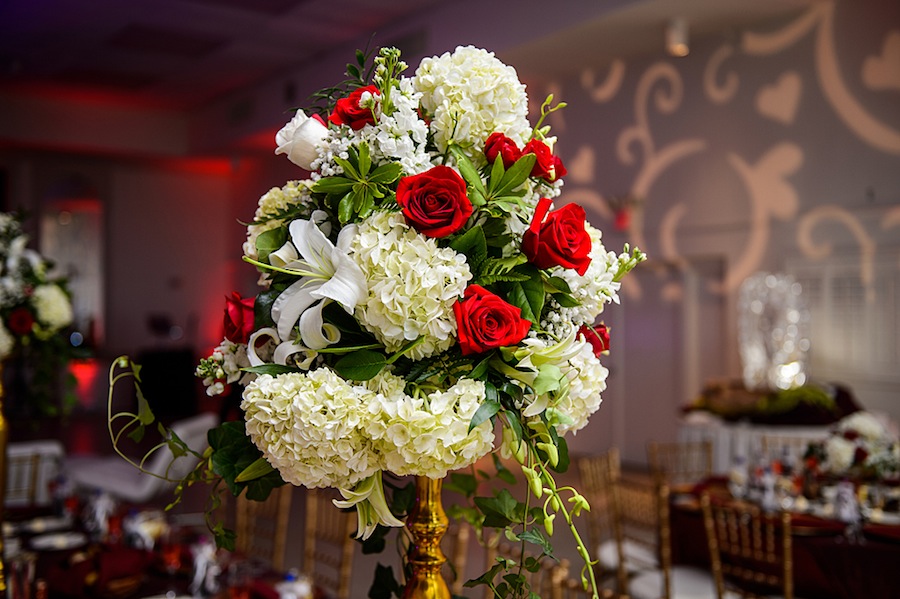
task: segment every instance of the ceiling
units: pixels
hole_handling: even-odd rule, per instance
[[[8,0],[0,3],[0,91],[50,94],[62,98],[106,99],[123,103],[192,112],[241,88],[252,86],[327,54],[332,50],[368,37],[379,28],[436,8],[440,0]],[[557,74],[563,65],[580,63],[567,58],[591,56],[594,61],[661,48],[663,23],[674,15],[686,17],[691,24],[691,33],[720,32],[795,12],[817,0],[651,0],[631,3],[628,8],[504,52],[503,59],[536,71],[553,69]]]

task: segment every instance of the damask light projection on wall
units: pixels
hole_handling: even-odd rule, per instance
[[[900,40],[900,10],[889,15],[891,26],[881,34],[878,47],[853,64],[840,51],[853,41],[838,11],[860,7],[859,3],[819,2],[795,19],[769,31],[747,31],[735,41],[724,42],[706,52],[699,77],[672,59],[640,64],[636,75],[622,59],[612,63],[604,75],[585,69],[577,83],[598,112],[598,120],[623,122],[609,117],[607,109],[622,110],[622,100],[631,96],[631,116],[617,132],[613,153],[621,171],[629,173],[627,189],[610,189],[607,176],[597,173],[602,153],[586,142],[576,148],[564,148],[571,177],[564,197],[588,207],[597,218],[612,220],[611,196],[624,193],[643,199],[630,220],[628,240],[651,251],[650,256],[678,266],[686,261],[684,223],[690,216],[692,197],[678,197],[663,188],[662,180],[678,172],[697,168],[695,159],[720,155],[743,191],[741,198],[730,198],[746,218],[740,248],[726,248],[728,268],[724,279],[716,283],[716,293],[733,294],[748,276],[783,258],[772,253],[788,242],[791,251],[811,260],[826,260],[835,250],[834,227],[843,229],[843,252],[850,244],[859,262],[859,277],[870,301],[874,301],[872,261],[880,246],[897,244],[888,230],[900,226],[897,186],[878,188],[888,197],[876,206],[877,214],[859,214],[858,201],[840,194],[826,197],[809,183],[809,179],[836,177],[834,162],[813,161],[823,142],[808,137],[800,120],[812,109],[822,111],[822,137],[831,133],[847,137],[900,168]],[[751,139],[730,140],[714,129],[697,126],[687,132],[676,124],[688,112],[698,124],[698,115],[708,108],[731,110]],[[556,81],[550,87],[568,97],[576,90]],[[641,294],[635,280],[625,292]],[[647,227],[644,220],[652,215],[655,226]],[[681,296],[675,287],[669,293],[673,299]],[[792,231],[790,241],[785,240],[785,227]],[[892,97],[894,110],[885,112]],[[607,173],[615,165],[601,164]],[[877,2],[863,2],[870,10]]]

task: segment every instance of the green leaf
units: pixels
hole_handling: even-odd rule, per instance
[[[581,303],[571,295],[563,293],[552,294],[554,299],[561,307],[570,308],[579,306]]]
[[[346,355],[337,361],[334,365],[335,371],[345,379],[356,381],[362,381],[369,380],[378,374],[386,365],[387,361],[384,355],[378,352],[367,350],[360,350]]]
[[[488,194],[492,196],[496,194],[496,188],[499,187],[505,173],[505,170],[502,157],[498,154],[491,168],[487,190]]]
[[[287,237],[287,230],[283,227],[279,227],[265,231],[258,236],[256,240],[256,245],[259,261],[264,262],[268,262],[268,256],[279,249],[285,244]]]
[[[239,473],[235,478],[235,482],[245,482],[259,478],[273,471],[273,468],[269,462],[263,457],[261,457],[254,462]]]
[[[451,248],[467,257],[467,261],[472,269],[476,271],[480,269],[480,265],[487,259],[487,241],[483,230],[480,225],[475,225],[462,234],[452,240],[450,244]]]
[[[506,172],[495,191],[497,196],[504,196],[523,184],[530,175],[536,159],[536,155],[532,153],[524,155]]]
[[[392,567],[383,565],[378,563],[375,571],[374,580],[369,590],[368,595],[368,599],[391,599],[392,596],[400,597],[404,590],[396,580],[393,573]]]
[[[367,555],[382,553],[386,546],[386,537],[389,533],[391,529],[380,525],[377,525],[371,536],[367,539],[360,540],[362,554]]]
[[[537,528],[531,528],[524,531],[518,535],[519,540],[539,546],[542,550],[542,555],[553,556],[553,548],[548,538]]]
[[[370,155],[370,151],[367,143],[359,143],[359,173],[361,179],[366,179],[372,164]]]
[[[517,481],[515,476],[503,463],[498,454],[495,451],[492,456],[497,478],[506,483],[511,485],[515,485]]]
[[[277,376],[283,374],[295,372],[300,372],[299,368],[291,366],[276,364],[261,364],[263,365],[244,367],[242,371],[258,374],[268,374],[273,376]]]
[[[258,293],[254,306],[254,325],[257,330],[261,328],[275,325],[274,321],[271,315],[271,309],[274,302],[280,294],[282,290],[272,289]]]
[[[471,433],[473,429],[491,418],[501,410],[501,404],[497,401],[491,401],[487,400],[481,404],[473,416],[468,429]]]
[[[451,472],[449,480],[444,483],[444,488],[462,495],[468,498],[474,496],[477,490],[478,482],[474,475],[455,472]]]
[[[523,519],[521,504],[519,504],[506,488],[496,492],[495,497],[475,497],[474,501],[485,516],[484,526],[499,528],[503,528],[512,523],[521,523]]]
[[[458,146],[451,146],[451,151],[455,158],[461,175],[468,185],[471,187],[484,198],[488,195],[479,173],[475,167],[468,158]]]
[[[354,182],[352,180],[342,176],[334,176],[320,179],[315,183],[312,189],[313,193],[338,194],[344,194],[351,188]]]
[[[351,179],[355,181],[359,181],[362,178],[357,169],[350,161],[352,160],[358,160],[358,156],[351,145],[348,151],[349,155],[350,155],[350,160],[347,160],[343,159],[338,156],[334,156],[333,159],[344,171],[344,175],[347,179]]]
[[[221,477],[233,495],[237,496],[246,487],[248,499],[260,501],[266,499],[273,488],[285,484],[277,471],[273,470],[267,474],[246,483],[236,481],[237,476],[263,456],[259,449],[255,446],[245,432],[243,421],[233,421],[224,423],[208,432],[207,437],[212,451],[211,460],[213,471]]]
[[[350,222],[354,214],[355,194],[352,188],[347,194],[342,197],[338,205],[338,215],[339,221],[343,224]]]
[[[392,162],[390,163],[384,164],[375,169],[368,178],[368,181],[381,184],[389,184],[397,181],[402,173],[402,165],[398,163]]]

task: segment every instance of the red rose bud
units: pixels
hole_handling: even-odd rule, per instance
[[[843,432],[843,436],[846,440],[850,441],[854,441],[860,436],[858,432],[854,430],[847,430]]]
[[[568,204],[548,214],[552,201],[543,197],[538,203],[530,227],[523,235],[522,250],[530,262],[542,270],[556,266],[574,269],[580,275],[584,275],[590,263],[591,239],[585,228],[586,215],[584,209],[575,204]]]
[[[457,172],[449,167],[440,165],[420,174],[402,178],[399,182],[396,197],[408,224],[424,235],[433,238],[443,238],[457,231],[464,226],[473,211],[472,205],[466,194],[466,184]]]
[[[523,155],[531,153],[535,154],[536,160],[531,172],[531,176],[537,178],[542,178],[549,182],[553,182],[565,175],[567,172],[561,160],[557,157],[552,155],[550,148],[542,141],[537,139],[531,139],[525,146],[522,152]]]
[[[375,118],[373,111],[370,107],[360,107],[360,103],[361,97],[365,92],[369,92],[374,95],[381,95],[377,87],[371,85],[365,87],[357,88],[346,98],[339,99],[336,104],[335,109],[329,117],[329,121],[336,125],[348,125],[355,131],[362,129],[366,124],[375,124]]]
[[[33,315],[27,308],[19,307],[12,311],[8,318],[7,327],[15,336],[23,336],[32,332],[33,327],[35,320]]]
[[[606,351],[610,350],[610,341],[609,332],[605,324],[601,323],[592,328],[585,325],[582,326],[579,332],[592,347],[594,353],[598,358]]]
[[[522,152],[514,141],[502,133],[496,132],[490,135],[485,142],[484,154],[489,164],[493,165],[497,157],[501,157],[505,168],[508,169],[521,157]]]
[[[857,446],[854,455],[853,464],[863,464],[867,458],[869,454],[867,450],[862,447]]]
[[[226,297],[226,302],[223,321],[225,338],[234,343],[247,343],[254,329],[254,315],[255,297],[247,298],[242,298],[238,292],[233,292],[231,297]]]
[[[498,296],[478,285],[469,285],[462,300],[454,304],[454,312],[458,328],[457,333],[459,342],[463,355],[477,354],[501,347],[516,344],[526,336],[531,326],[529,321],[521,318],[521,309],[504,301]]]

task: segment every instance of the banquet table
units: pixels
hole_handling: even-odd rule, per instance
[[[845,534],[846,526],[841,522],[808,514],[792,513],[795,596],[820,599],[886,599],[900,597],[900,525],[878,524],[866,524],[858,538],[848,538]],[[674,496],[670,512],[673,562],[698,566],[709,569],[710,563],[698,492]]]

